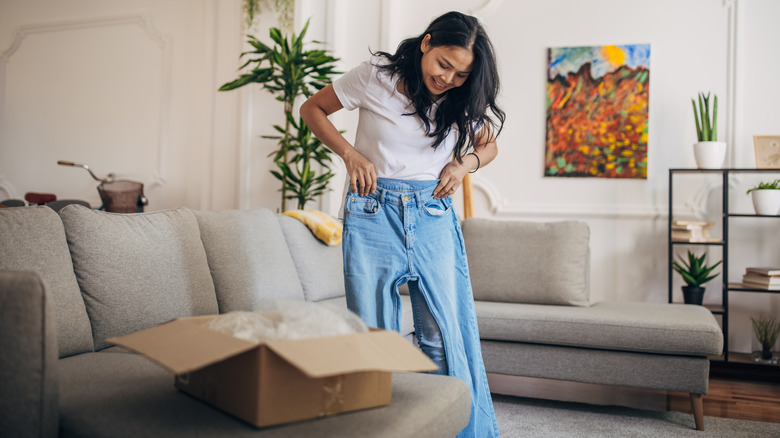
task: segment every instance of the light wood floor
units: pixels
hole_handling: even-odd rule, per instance
[[[488,379],[492,392],[525,397],[569,401],[592,404],[625,406],[640,409],[664,411],[677,411],[691,414],[692,410],[689,394],[683,393],[645,390],[539,379],[506,376],[489,374]],[[774,379],[752,380],[750,371],[745,371],[739,376],[713,374],[710,379],[709,392],[703,398],[704,416],[780,423],[780,382],[777,375]]]

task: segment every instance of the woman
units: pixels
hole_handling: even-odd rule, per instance
[[[463,239],[451,198],[466,174],[490,163],[497,155],[496,138],[506,117],[496,103],[499,83],[493,47],[478,19],[454,11],[436,18],[420,36],[402,41],[394,54],[379,52],[304,102],[300,114],[317,137],[344,160],[350,178],[344,211],[344,272],[348,307],[362,317],[368,325],[399,331],[401,308],[397,286],[408,282],[418,345],[440,368],[440,373],[460,377],[470,386],[472,395],[471,420],[460,436],[487,437],[499,435],[482,359]],[[351,145],[326,117],[341,109],[360,109],[355,144]]]

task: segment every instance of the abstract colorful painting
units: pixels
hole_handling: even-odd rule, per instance
[[[547,117],[545,175],[561,177],[636,178],[647,179],[647,164],[650,44],[639,45],[548,48]]]

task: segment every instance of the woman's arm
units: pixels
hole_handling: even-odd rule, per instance
[[[349,175],[351,190],[361,196],[365,196],[376,191],[376,173],[374,165],[354,148],[341,134],[328,118],[329,115],[343,108],[334,90],[332,85],[328,85],[303,103],[299,113],[314,135],[325,145],[342,158],[346,166]]]
[[[440,199],[452,195],[461,184],[463,179],[468,172],[478,168],[482,168],[494,160],[498,153],[496,139],[489,124],[485,124],[481,130],[476,135],[476,146],[472,152],[478,156],[476,157],[470,153],[462,158],[462,164],[455,160],[452,161],[445,166],[440,175],[440,182],[434,191],[434,199]]]

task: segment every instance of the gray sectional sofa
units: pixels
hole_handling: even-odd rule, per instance
[[[637,302],[590,302],[589,291],[590,252],[588,227],[585,223],[574,221],[543,223],[467,219],[462,226],[469,262],[485,366],[488,373],[690,393],[697,430],[703,430],[702,395],[707,393],[710,363],[708,357],[721,354],[723,346],[722,331],[710,311],[701,306],[677,304]]]
[[[393,400],[388,406],[262,429],[254,428],[175,389],[172,374],[143,357],[109,345],[107,338],[124,335],[180,317],[252,309],[261,297],[282,297],[322,302],[335,306],[345,306],[340,247],[329,247],[319,242],[300,221],[265,210],[200,212],[183,209],[126,215],[93,211],[81,206],[67,206],[58,214],[48,207],[0,208],[0,436],[27,437],[307,437],[371,436],[376,437],[452,437],[468,423],[470,400],[468,387],[456,377],[401,372],[393,375]],[[411,332],[411,318],[405,321],[406,332]]]
[[[108,345],[105,340],[183,316],[251,309],[259,296],[281,296],[344,306],[341,248],[322,245],[299,221],[264,210],[199,212],[182,209],[136,215],[117,215],[69,206],[58,216],[44,206],[0,210],[0,350],[11,353],[0,355],[0,432],[11,429],[18,436],[318,436],[453,436],[468,420],[468,388],[455,378],[402,372],[394,375],[391,406],[258,431],[175,390],[169,373],[145,359]],[[710,312],[698,306],[618,302],[589,302],[589,228],[582,222],[532,223],[469,219],[461,224],[469,261],[485,365],[489,373],[686,392],[691,393],[698,428],[703,428],[700,396],[708,391],[709,356],[721,354],[722,332]],[[403,311],[402,334],[411,338],[413,327],[408,296],[402,294]]]

